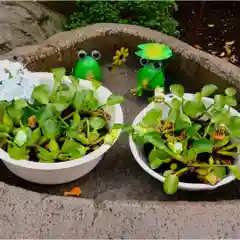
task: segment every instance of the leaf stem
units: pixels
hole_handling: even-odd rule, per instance
[[[235,152],[221,151],[217,151],[218,154],[226,156],[239,156],[240,154],[240,152]]]
[[[63,124],[67,127],[69,127],[69,125],[65,122],[63,118],[61,118],[60,114],[58,117]]]
[[[204,139],[206,137],[209,130],[212,124],[211,120],[210,122],[206,128],[205,127],[205,131],[203,137]]]
[[[74,112],[71,112],[70,114],[63,118],[61,119],[66,120],[74,115]]]

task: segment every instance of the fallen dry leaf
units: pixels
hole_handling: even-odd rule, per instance
[[[229,45],[230,46],[234,44],[236,42],[234,41],[229,41],[225,42],[225,45]]]
[[[225,45],[224,48],[227,54],[227,56],[230,56],[232,52],[231,47],[229,45]]]
[[[202,47],[201,46],[197,44],[198,45],[194,45],[195,48],[198,49],[202,49]]]
[[[214,24],[208,24],[209,25],[207,26],[212,28],[216,25]]]
[[[74,187],[70,190],[72,191],[67,192],[69,191],[65,191],[64,193],[64,196],[75,196],[79,197],[81,194],[81,189],[78,187]]]
[[[225,53],[223,52],[218,56],[220,57],[224,57],[225,55]]]

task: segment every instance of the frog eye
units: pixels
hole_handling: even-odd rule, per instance
[[[144,65],[148,64],[148,60],[143,58],[140,59],[140,64],[144,66]]]
[[[85,58],[87,55],[87,54],[84,50],[80,50],[79,52],[78,50],[78,58],[81,59]]]
[[[96,60],[100,59],[101,55],[99,51],[95,50],[94,50],[91,52],[91,56]]]
[[[162,62],[158,61],[157,62],[153,62],[152,66],[154,67],[152,68],[158,69],[162,67]]]

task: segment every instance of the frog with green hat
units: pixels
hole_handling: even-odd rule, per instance
[[[102,79],[102,73],[101,68],[98,62],[101,56],[100,52],[96,50],[93,50],[89,56],[86,52],[87,51],[81,50],[79,51],[78,52],[78,59],[76,64],[73,70],[73,76],[79,79],[94,80],[101,81]]]
[[[160,87],[164,88],[165,82],[165,77],[163,72],[162,61],[171,57],[172,55],[172,50],[167,46],[163,44],[157,43],[146,43],[136,46],[141,50],[138,50],[135,54],[140,57],[141,57],[140,62],[143,67],[138,71],[137,76],[137,89],[134,89],[133,91],[135,95],[142,96],[143,90],[148,90],[153,91],[156,87]]]

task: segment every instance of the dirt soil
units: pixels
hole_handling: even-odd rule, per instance
[[[181,40],[182,40],[197,48],[204,50],[236,65],[240,67],[240,36],[239,32],[240,26],[240,2],[234,1],[195,1],[194,2],[188,1],[178,2],[177,3],[179,7],[176,17],[180,24],[181,34]]]

